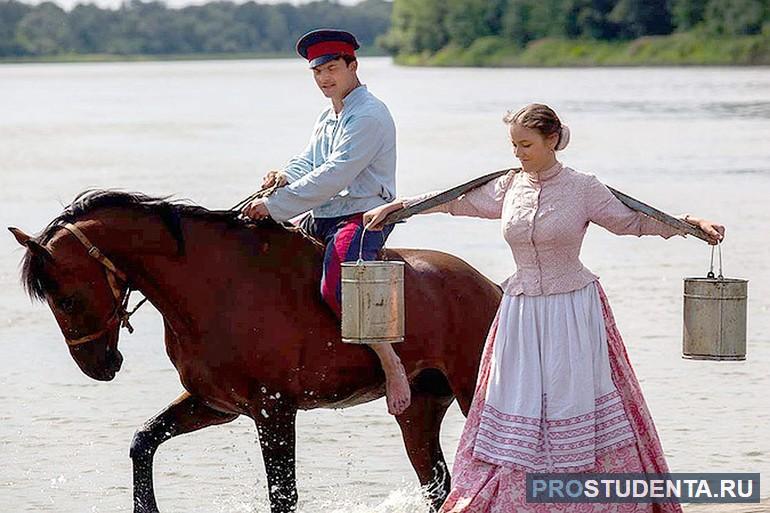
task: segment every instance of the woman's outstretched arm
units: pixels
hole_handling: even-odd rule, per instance
[[[509,173],[476,188],[453,200],[420,212],[422,214],[442,212],[457,216],[463,216],[493,219],[500,219],[502,212],[503,199],[514,174]],[[373,209],[364,214],[364,224],[369,230],[382,228],[381,223],[390,213],[410,206],[437,194],[437,192],[429,192],[421,195],[398,199],[392,202]]]
[[[631,209],[614,196],[610,190],[594,176],[590,176],[583,190],[585,204],[589,220],[618,235],[656,235],[666,238],[676,235],[685,235],[674,228],[642,213]],[[683,221],[700,228],[711,238],[710,243],[715,244],[724,239],[725,227],[714,222],[688,215],[680,217]]]

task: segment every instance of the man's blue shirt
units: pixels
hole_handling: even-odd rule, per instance
[[[284,221],[310,210],[316,218],[338,217],[363,212],[393,200],[396,195],[396,139],[394,122],[385,104],[369,92],[362,84],[344,98],[342,111],[337,115],[332,107],[325,109],[316,121],[309,144],[303,152],[291,159],[282,171],[287,177],[289,184],[276,190],[266,200],[265,204],[272,218],[278,221]]]

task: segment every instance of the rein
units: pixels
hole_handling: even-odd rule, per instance
[[[115,266],[113,262],[100,251],[85,235],[81,230],[71,223],[67,223],[62,226],[73,234],[87,250],[89,256],[97,260],[105,269],[105,274],[115,301],[115,306],[110,316],[105,322],[106,326],[102,329],[95,333],[75,339],[65,338],[66,343],[70,346],[75,346],[98,339],[113,328],[117,324],[128,329],[129,333],[133,333],[134,330],[129,321],[130,317],[148,300],[145,296],[129,313],[128,309],[130,295],[133,290],[129,283],[127,276]],[[125,283],[125,290],[121,289],[118,279]]]
[[[274,185],[273,186],[261,189],[247,197],[228,210],[231,212],[239,212],[250,202],[255,199],[264,197],[268,196],[274,192],[278,187]]]

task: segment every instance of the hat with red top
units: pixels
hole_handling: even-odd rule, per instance
[[[347,31],[331,29],[319,29],[307,33],[298,40],[296,47],[297,53],[302,57],[308,60],[311,68],[316,67],[338,58],[343,55],[349,55],[355,57],[355,52],[360,46],[353,34]]]

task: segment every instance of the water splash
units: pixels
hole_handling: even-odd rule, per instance
[[[321,497],[307,500],[300,500],[297,513],[317,513],[321,511],[328,513],[429,513],[430,508],[426,496],[425,490],[418,485],[409,485],[405,484],[390,492],[384,500],[370,499],[363,498],[367,493],[358,487],[350,488],[335,487]],[[253,496],[249,499],[244,497],[220,499],[212,510],[218,513],[270,513],[270,506],[266,498],[260,494],[259,498]]]

